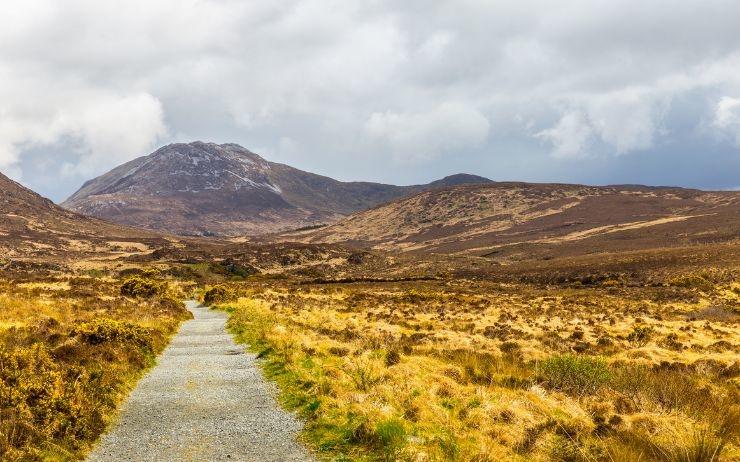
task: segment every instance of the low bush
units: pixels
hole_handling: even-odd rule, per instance
[[[223,303],[234,300],[236,296],[235,292],[226,286],[222,285],[218,285],[211,288],[205,292],[204,297],[204,304],[208,306],[216,304]]]
[[[398,364],[401,360],[401,356],[399,352],[395,350],[390,350],[392,351],[388,351],[385,357],[385,364],[389,367]]]
[[[258,274],[260,270],[249,264],[243,263],[239,263],[231,259],[227,259],[221,262],[212,264],[211,267],[212,272],[216,274],[228,275],[234,278],[246,278],[254,274]]]
[[[127,278],[126,278],[121,286],[120,293],[125,296],[136,298],[150,298],[158,296],[163,296],[167,290],[167,283],[163,281],[158,281],[150,278],[138,276],[132,276]]]
[[[72,330],[72,335],[77,335],[90,345],[98,345],[103,343],[118,342],[128,342],[143,347],[149,347],[151,334],[149,329],[127,322],[118,321],[113,319],[103,318],[80,324]]]
[[[145,359],[153,356],[154,343],[146,340],[142,331],[134,326],[109,320],[102,320],[81,324],[69,332],[70,338],[59,347],[52,348],[40,342],[27,347],[7,347],[0,342],[0,460],[76,460],[104,429],[108,418],[115,411],[125,385],[149,362]],[[163,343],[160,335],[157,339],[157,349]],[[75,342],[74,335],[82,339],[80,343]],[[69,349],[65,355],[61,349]]]
[[[51,440],[72,440],[90,431],[89,427],[100,427],[100,415],[86,415],[82,413],[93,408],[78,400],[86,398],[76,388],[76,377],[65,374],[63,369],[55,362],[44,345],[38,344],[31,347],[10,350],[0,346],[0,395],[2,399],[3,417],[0,421],[0,455],[4,454],[3,460],[39,460],[42,453],[40,448],[34,448],[38,443]]]
[[[635,326],[632,331],[628,334],[627,339],[629,342],[641,347],[646,345],[651,339],[655,333],[655,329],[651,326]]]
[[[566,393],[579,396],[594,393],[609,380],[611,373],[606,363],[602,358],[566,354],[551,357],[541,362],[538,366],[538,377],[549,388],[560,390]]]
[[[115,413],[124,394],[145,369],[152,365],[155,354],[163,349],[169,336],[174,333],[180,321],[190,316],[183,303],[166,296],[176,294],[152,272],[140,272],[122,281],[105,278],[90,272],[84,277],[46,277],[34,272],[23,276],[25,282],[0,280],[0,421],[0,461],[81,460]]]
[[[368,354],[366,354],[355,358],[346,359],[344,370],[352,380],[359,391],[366,392],[382,381],[382,369],[379,367],[377,359]]]

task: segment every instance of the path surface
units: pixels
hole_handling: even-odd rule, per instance
[[[186,302],[195,318],[185,323],[158,360],[158,364],[139,382],[124,405],[118,421],[90,455],[87,461],[265,461],[286,462],[311,460],[306,450],[295,441],[301,425],[292,415],[280,409],[274,398],[273,388],[264,381],[253,355],[244,352],[244,348],[236,345],[225,329],[226,314],[200,306],[195,302]]]

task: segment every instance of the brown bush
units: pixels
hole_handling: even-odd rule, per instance
[[[204,305],[210,306],[221,303],[232,301],[236,298],[236,293],[228,287],[224,285],[218,285],[207,290],[204,295]]]

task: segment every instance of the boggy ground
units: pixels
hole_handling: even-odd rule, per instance
[[[264,371],[281,386],[283,402],[308,420],[302,438],[327,460],[491,461],[498,460],[611,461],[740,461],[740,272],[730,264],[715,268],[684,268],[680,271],[651,270],[627,279],[600,277],[585,282],[543,274],[548,283],[496,282],[459,277],[430,281],[329,284],[293,283],[288,279],[223,283],[205,294],[208,301],[231,313],[230,328],[263,358]],[[525,279],[538,280],[529,273]]]
[[[152,271],[146,278],[137,277],[130,279],[112,272],[91,271],[74,273],[63,268],[30,265],[23,270],[4,274],[0,282],[0,461],[78,460],[83,457],[114,415],[119,403],[145,369],[149,367],[182,320],[190,316],[179,299],[181,295],[177,285],[166,282]]]

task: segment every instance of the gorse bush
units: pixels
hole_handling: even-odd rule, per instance
[[[236,298],[235,292],[226,286],[222,285],[218,285],[207,290],[204,295],[204,305],[210,306],[215,304],[224,303],[232,300]]]
[[[120,289],[120,293],[125,296],[137,298],[150,298],[165,295],[168,287],[166,282],[162,281],[158,281],[153,279],[139,276],[132,276],[125,279]]]
[[[101,419],[99,415],[85,415],[85,411],[92,409],[79,400],[86,398],[78,393],[75,374],[65,374],[63,369],[53,359],[45,346],[38,344],[31,347],[11,350],[0,346],[0,395],[2,399],[3,417],[0,421],[0,455],[5,453],[4,460],[26,457],[30,460],[36,460],[37,451],[24,452],[23,448],[30,445],[35,441],[72,439],[85,433],[90,425]]]
[[[149,329],[131,323],[104,318],[81,324],[72,329],[72,334],[80,336],[85,342],[91,345],[96,345],[109,342],[128,342],[143,347],[149,348],[151,333]]]
[[[605,360],[601,358],[566,354],[549,358],[541,362],[538,367],[538,375],[547,387],[565,392],[574,395],[581,395],[593,393],[605,384],[611,378],[611,373]]]
[[[127,369],[119,366],[107,367],[100,358],[92,364],[87,365],[58,361],[44,344],[37,344],[30,347],[10,350],[0,346],[0,393],[3,417],[0,421],[0,454],[5,454],[3,460],[48,460],[46,455],[48,451],[65,454],[71,459],[74,452],[84,448],[87,443],[95,439],[104,430],[106,417],[116,409],[116,394],[120,391],[124,377],[119,373]],[[128,360],[129,354],[122,354],[122,360]]]
[[[36,285],[32,296],[21,287],[6,285],[0,299],[3,308],[0,312],[0,460],[16,461],[79,460],[103,431],[125,393],[145,368],[152,364],[156,353],[162,349],[180,321],[190,315],[181,303],[165,298],[127,299],[120,296],[120,282],[89,278],[73,279],[70,291],[53,287],[42,295]],[[5,327],[2,321],[11,321],[11,327]],[[162,282],[157,287],[167,287]]]

